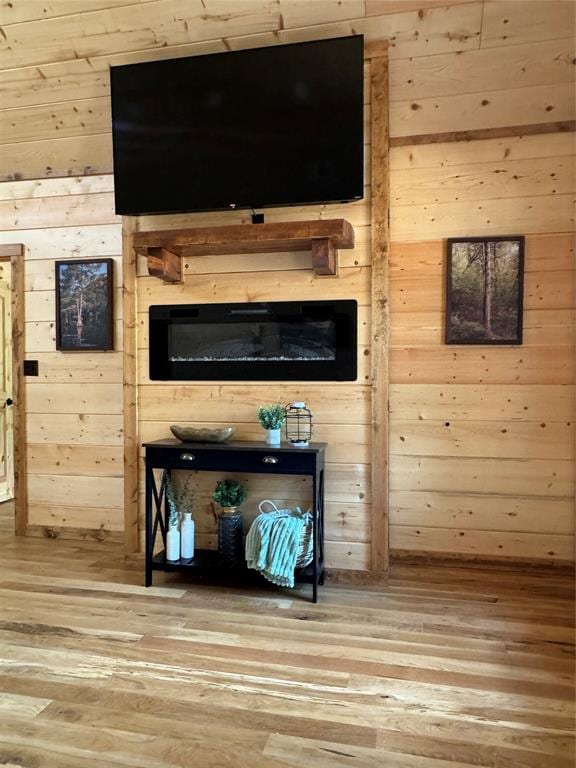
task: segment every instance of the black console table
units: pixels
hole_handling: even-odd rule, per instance
[[[318,587],[324,580],[324,471],[325,443],[313,443],[304,448],[284,444],[278,447],[272,447],[263,442],[234,442],[218,444],[183,442],[173,439],[165,439],[144,444],[146,468],[146,529],[145,560],[146,564],[145,585],[151,586],[153,571],[174,571],[194,569],[198,573],[204,575],[220,575],[223,571],[217,550],[196,549],[193,560],[166,561],[166,536],[168,524],[168,507],[164,492],[156,483],[154,470],[158,469],[170,474],[172,470],[218,471],[225,473],[238,472],[274,475],[281,474],[311,476],[313,486],[313,562],[307,567],[296,571],[296,581],[300,583],[311,583],[313,588],[313,601],[317,603]],[[245,576],[256,572],[244,568],[233,570],[232,576]],[[162,538],[164,549],[154,555],[158,531]]]

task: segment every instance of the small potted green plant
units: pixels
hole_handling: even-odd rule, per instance
[[[218,481],[215,488],[213,496],[213,500],[222,508],[224,516],[232,516],[236,514],[239,506],[244,503],[247,497],[246,490],[239,482],[227,478],[226,480]]]
[[[280,445],[281,441],[281,430],[286,418],[285,407],[279,404],[272,404],[267,406],[259,406],[257,414],[261,425],[267,432],[267,443],[270,445]]]

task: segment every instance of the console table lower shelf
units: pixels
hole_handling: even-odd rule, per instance
[[[215,550],[201,549],[196,551],[193,559],[182,559],[175,561],[167,561],[164,550],[156,554],[152,559],[152,570],[168,572],[187,571],[199,576],[217,577],[225,581],[231,581],[230,577],[233,576],[244,581],[254,581],[268,583],[258,572],[245,566],[233,568],[221,565],[219,553]],[[296,569],[295,574],[295,584],[314,584],[314,565],[310,564],[304,568]],[[318,562],[318,582],[321,586],[324,582],[325,571],[323,562]]]
[[[175,440],[167,439],[144,444],[146,451],[146,587],[151,585],[153,571],[186,572],[200,579],[229,583],[269,583],[257,572],[244,565],[233,568],[223,565],[218,550],[196,549],[193,560],[166,561],[166,536],[168,524],[168,507],[162,483],[157,484],[154,469],[169,474],[174,470],[238,472],[272,475],[282,474],[310,476],[312,481],[313,557],[311,564],[295,571],[295,584],[312,584],[312,602],[317,602],[319,585],[323,585],[325,576],[324,557],[324,444],[312,444],[304,449],[291,446],[271,447],[262,442],[235,442],[227,444],[214,444],[184,443]],[[165,548],[155,553],[158,533]]]

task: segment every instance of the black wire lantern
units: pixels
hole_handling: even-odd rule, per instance
[[[312,436],[312,428],[313,424],[311,411],[306,406],[305,402],[294,402],[286,406],[285,433],[287,438],[292,444],[302,447],[307,447]]]

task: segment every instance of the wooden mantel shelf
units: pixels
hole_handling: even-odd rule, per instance
[[[339,248],[349,249],[354,247],[354,230],[351,224],[343,219],[322,220],[238,225],[141,232],[135,233],[133,241],[136,252],[147,257],[149,274],[169,283],[182,282],[181,258],[203,255],[305,251],[311,250],[312,268],[317,275],[337,275]]]

